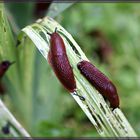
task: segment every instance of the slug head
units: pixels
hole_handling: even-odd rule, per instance
[[[115,109],[115,108],[119,107],[119,98],[116,87],[114,85],[111,81],[108,85],[107,89],[108,99],[110,101],[111,107]]]
[[[4,61],[2,62],[0,67],[1,67],[2,70],[6,71],[9,67],[10,66],[16,62],[12,62],[5,60],[7,61]]]

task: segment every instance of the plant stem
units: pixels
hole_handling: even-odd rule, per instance
[[[30,136],[27,132],[20,124],[10,112],[1,100],[0,101],[0,126],[3,127],[4,127],[4,126],[7,122],[9,123],[10,135],[14,136],[15,137],[30,137]]]

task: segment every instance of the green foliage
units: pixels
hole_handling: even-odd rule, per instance
[[[27,2],[29,3],[25,2],[20,3],[14,2],[10,3],[7,3],[5,4],[8,9],[10,13],[13,13],[11,14],[15,16],[14,17],[15,21],[20,28],[22,28],[27,25],[30,24],[33,19],[33,15],[34,3],[32,2]]]
[[[41,135],[45,137],[45,136],[50,137],[73,137],[74,133],[74,130],[72,128],[62,127],[58,124],[55,123],[54,125],[51,121],[51,123],[44,121],[43,121],[39,124],[38,129],[39,136],[41,133]]]

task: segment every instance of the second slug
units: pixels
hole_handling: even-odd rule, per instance
[[[87,61],[82,61],[80,62],[79,62],[77,66],[83,76],[98,90],[103,96],[104,97],[109,101],[111,106],[113,109],[119,107],[119,99],[115,85],[101,72],[97,69],[94,65]]]

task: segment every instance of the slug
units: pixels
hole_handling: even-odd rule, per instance
[[[50,48],[48,56],[48,61],[57,77],[65,88],[66,89],[70,92],[74,92],[76,89],[76,82],[74,76],[73,71],[68,59],[66,52],[65,45],[63,41],[63,40],[59,34],[55,31],[54,33],[50,34],[51,38],[50,39]]]
[[[77,94],[76,83],[74,76],[74,74],[71,66],[68,59],[66,52],[65,45],[62,38],[61,37],[56,31],[57,28],[56,28],[54,33],[50,34],[51,33],[47,33],[51,36],[50,41],[50,49],[48,55],[48,61],[52,68],[55,74],[61,83],[64,87],[66,89],[71,93],[73,93],[73,95],[75,95],[79,97],[82,101],[85,101],[85,99],[84,97]]]
[[[98,90],[103,96],[104,97],[110,102],[110,106],[114,109],[118,107],[119,107],[119,98],[117,92],[117,90],[114,84],[101,72],[92,64],[89,62],[84,60],[80,62],[77,65],[78,68],[83,76],[90,82],[92,86],[96,88],[96,90]]]

